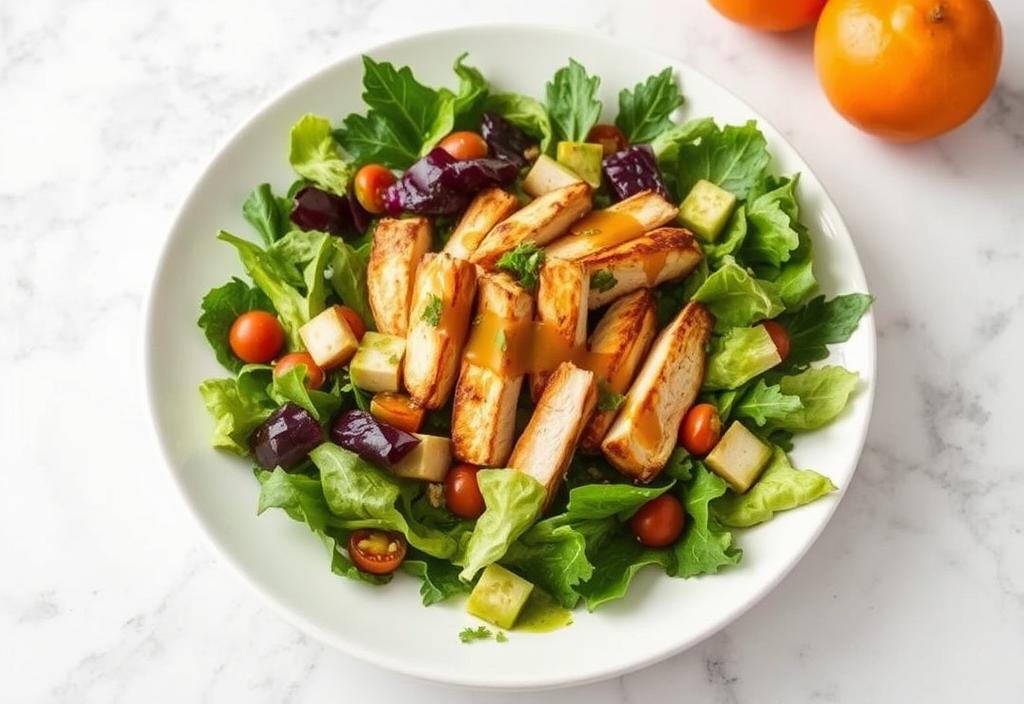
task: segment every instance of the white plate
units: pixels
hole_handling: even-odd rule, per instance
[[[593,681],[639,668],[687,648],[719,630],[767,594],[797,562],[825,526],[841,498],[841,492],[738,535],[745,554],[741,564],[714,577],[685,580],[668,578],[652,569],[641,573],[626,598],[590,614],[581,609],[571,627],[549,634],[512,634],[508,643],[463,645],[456,636],[471,621],[458,602],[423,608],[416,580],[401,575],[387,588],[375,588],[333,576],[320,543],[305,528],[276,510],[256,518],[257,485],[247,464],[208,447],[211,424],[196,389],[202,378],[224,375],[196,324],[202,294],[241,271],[233,249],[213,238],[218,227],[251,235],[239,212],[244,197],[258,182],[269,181],[282,193],[294,178],[286,159],[289,127],[302,114],[315,111],[336,121],[351,111],[361,111],[361,60],[354,56],[332,65],[285,92],[250,119],[216,155],[187,198],[171,230],[152,287],[148,310],[147,377],[152,414],[169,469],[193,514],[219,552],[243,577],[287,618],[324,641],[367,661],[418,677],[461,685],[496,688],[537,688]],[[554,29],[504,26],[455,29],[402,40],[370,51],[374,57],[413,67],[418,78],[432,85],[454,85],[451,61],[464,50],[496,88],[542,97],[546,80],[572,56],[601,78],[601,98],[613,118],[618,91],[671,64],[676,70],[686,97],[685,117],[710,115],[727,124],[758,119],[781,173],[801,171],[801,203],[816,246],[816,271],[826,294],[868,290],[849,232],[820,182],[775,128],[728,91],[679,61],[601,37]],[[827,473],[842,490],[850,483],[864,440],[871,407],[875,374],[874,320],[868,314],[851,340],[834,351],[834,359],[861,374],[860,393],[840,420],[824,430],[798,439],[795,463]]]

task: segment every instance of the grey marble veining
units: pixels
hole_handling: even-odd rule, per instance
[[[9,399],[0,408],[6,464],[0,478],[0,666],[7,702],[79,702],[406,700],[421,702],[765,702],[1014,701],[1024,689],[1024,458],[1020,450],[1024,367],[1024,46],[1012,40],[1024,30],[1024,7],[1010,0],[996,0],[1008,41],[998,90],[974,121],[940,140],[910,147],[882,144],[851,129],[832,112],[813,79],[810,32],[783,38],[753,34],[719,20],[702,0],[522,2],[514,4],[380,0],[143,4],[137,2],[0,2],[0,365]],[[590,28],[676,55],[735,90],[781,128],[825,182],[852,229],[877,302],[880,366],[875,416],[857,475],[829,528],[783,584],[735,624],[682,655],[619,679],[561,692],[487,695],[426,684],[376,669],[322,646],[277,617],[208,552],[186,515],[155,478],[160,459],[151,443],[139,384],[141,304],[170,215],[214,148],[263,101],[331,59],[400,35],[452,24],[501,20],[543,21]]]

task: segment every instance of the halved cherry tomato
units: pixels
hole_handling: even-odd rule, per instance
[[[229,344],[233,353],[243,361],[249,363],[266,363],[272,361],[284,344],[284,332],[280,323],[273,314],[260,310],[252,310],[238,316],[232,324],[229,333]]]
[[[643,505],[631,518],[629,522],[630,527],[639,542],[644,545],[652,548],[665,547],[675,542],[681,534],[685,523],[685,514],[681,503],[675,496],[665,493]]]
[[[396,181],[394,174],[384,166],[377,164],[368,164],[358,170],[354,179],[354,187],[356,198],[365,210],[373,214],[382,214],[385,210],[383,198],[384,191]]]
[[[361,529],[353,532],[350,536],[348,546],[349,555],[357,568],[364,572],[377,575],[389,574],[397,570],[404,560],[407,552],[407,544],[405,538],[401,534],[387,531],[372,529]]]
[[[486,157],[488,152],[488,145],[481,135],[470,131],[458,131],[450,134],[440,141],[438,146],[446,151],[454,158],[460,160],[478,159]]]
[[[783,361],[788,357],[791,347],[789,334],[781,324],[774,320],[767,320],[762,322],[762,325],[768,333],[776,347],[780,357]]]
[[[366,331],[365,324],[357,312],[346,306],[340,305],[336,307],[338,311],[346,321],[357,340],[361,341]]]
[[[275,377],[281,376],[298,365],[304,365],[306,369],[305,382],[306,389],[314,390],[318,389],[324,384],[325,376],[323,369],[318,366],[308,352],[295,352],[283,356],[275,363],[273,372]]]
[[[603,149],[604,156],[608,156],[623,150],[627,145],[627,141],[623,132],[613,125],[605,124],[598,124],[593,127],[588,134],[586,140],[587,142],[601,144]]]
[[[406,395],[392,392],[382,392],[374,395],[371,400],[370,409],[371,415],[380,420],[399,429],[412,433],[419,432],[425,417],[425,409],[417,405]]]
[[[470,464],[462,463],[451,468],[445,478],[445,500],[448,510],[455,515],[467,519],[476,519],[485,511],[485,503],[478,484],[477,477],[478,467]]]
[[[679,443],[691,454],[697,456],[703,456],[710,452],[718,442],[721,436],[721,421],[716,407],[708,403],[702,403],[691,407],[684,417],[679,429]]]

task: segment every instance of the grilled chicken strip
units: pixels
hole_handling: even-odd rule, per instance
[[[590,291],[589,304],[590,309],[598,308],[626,294],[641,288],[650,288],[666,281],[686,276],[699,264],[703,255],[692,234],[687,229],[666,227],[653,230],[640,237],[587,257],[581,260],[597,285],[605,280],[611,285],[602,285]]]
[[[367,273],[368,297],[378,332],[405,337],[408,327],[409,312],[413,291],[416,271],[422,257],[430,249],[432,238],[432,229],[429,219],[421,217],[400,219],[384,218],[379,221],[374,231]]]
[[[533,351],[534,359],[542,361],[551,360],[549,371],[538,371],[532,374],[530,380],[531,397],[535,401],[540,398],[544,386],[557,364],[575,357],[575,352],[583,349],[586,343],[589,286],[589,279],[585,267],[581,263],[559,259],[548,259],[540,271],[537,295],[537,320],[541,323],[537,328]]]
[[[646,189],[601,211],[595,211],[574,225],[569,232],[546,247],[547,256],[574,260],[595,254],[611,247],[636,238],[644,233],[672,222],[678,214],[678,208],[654,191]]]
[[[424,255],[417,271],[410,314],[403,374],[405,386],[414,403],[429,409],[438,409],[446,403],[455,384],[462,353],[469,327],[471,309],[476,289],[476,268],[466,260],[455,258],[445,253],[429,253]]]
[[[498,188],[490,188],[479,193],[472,201],[459,221],[443,250],[455,257],[468,259],[491,229],[512,214],[518,208],[519,204],[515,196]]]
[[[571,224],[590,211],[592,205],[591,188],[585,183],[576,183],[550,192],[534,200],[491,229],[470,257],[471,261],[489,271],[493,269],[501,255],[526,241],[531,241],[541,247],[564,233]]]
[[[654,299],[649,290],[642,289],[619,299],[609,306],[591,335],[589,343],[589,368],[594,371],[599,383],[604,382],[612,392],[623,394],[627,391],[641,363],[647,354],[656,332],[656,321]],[[618,409],[601,411],[600,407],[589,420],[581,439],[581,450],[596,454],[601,452],[601,443],[618,413]]]
[[[585,424],[596,403],[596,385],[593,373],[566,362],[559,366],[552,375],[523,433],[516,443],[508,463],[509,468],[529,474],[547,488],[546,510],[557,493]]]
[[[637,481],[648,482],[655,478],[665,466],[675,444],[679,424],[700,390],[705,370],[705,351],[713,326],[713,317],[700,303],[690,302],[659,335],[628,393],[621,409],[601,445],[605,457],[625,475]]]
[[[533,297],[506,274],[485,274],[479,278],[476,315],[455,393],[452,421],[453,453],[458,460],[486,467],[504,467],[511,451],[514,438],[517,403],[523,380],[520,357],[524,351],[514,337],[527,331],[533,315]]]

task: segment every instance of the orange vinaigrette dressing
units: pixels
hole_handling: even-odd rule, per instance
[[[567,237],[584,237],[591,246],[591,251],[598,251],[633,239],[643,234],[644,230],[643,225],[635,218],[627,214],[604,210],[600,210],[589,213],[570,227]]]

